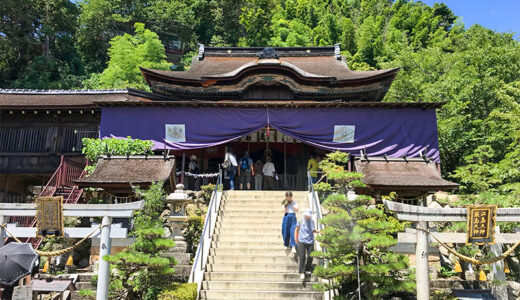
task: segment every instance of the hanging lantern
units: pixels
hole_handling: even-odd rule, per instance
[[[510,271],[510,269],[508,265],[507,261],[504,261],[504,273],[508,274],[512,273]]]
[[[68,260],[67,258],[66,266],[73,266],[73,259],[72,255],[73,254],[69,255]]]
[[[479,280],[482,281],[486,281],[487,279],[487,277],[484,271],[485,270],[480,270],[479,276]]]
[[[49,268],[49,260],[48,258],[44,265],[42,271],[43,273],[47,273]]]
[[[459,261],[457,261],[455,265],[454,270],[457,273],[462,273],[462,268]]]

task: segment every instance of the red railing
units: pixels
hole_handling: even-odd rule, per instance
[[[63,196],[64,204],[73,204],[77,203],[81,196],[84,189],[79,189],[74,183],[74,181],[85,176],[88,160],[85,166],[81,164],[63,156],[61,156],[61,161],[59,166],[50,179],[40,192],[39,196]],[[17,222],[20,227],[32,227],[36,226],[36,217],[11,217],[10,222]],[[27,242],[32,243],[35,249],[37,249],[41,242],[41,238],[28,238]]]

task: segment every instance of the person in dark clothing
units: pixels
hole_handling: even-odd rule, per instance
[[[312,212],[310,209],[306,209],[304,213],[304,218],[297,223],[295,231],[295,240],[297,244],[297,249],[299,260],[299,267],[300,279],[304,281],[306,272],[311,272],[312,264],[313,259],[310,254],[314,251],[314,233],[318,232],[312,219]]]
[[[253,161],[249,156],[249,154],[247,150],[240,159],[238,163],[238,172],[240,183],[240,190],[244,189],[244,186],[247,187],[247,191],[251,189],[251,182],[252,176],[256,175],[255,174],[255,171],[253,165]]]

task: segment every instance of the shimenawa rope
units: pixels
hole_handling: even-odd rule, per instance
[[[421,229],[422,228],[417,228],[417,230],[421,230],[431,235],[441,246],[445,248],[451,253],[460,259],[475,265],[481,265],[492,264],[496,262],[500,261],[511,255],[514,250],[520,245],[520,241],[514,244],[514,245],[501,255],[493,258],[480,260],[474,259],[476,258],[469,257],[459,253],[455,250],[451,248],[437,238],[437,237],[427,230]]]
[[[104,226],[109,226],[112,224],[107,224],[103,225],[101,224],[97,227],[90,233],[85,237],[71,246],[60,250],[50,251],[42,251],[35,249],[34,249],[36,253],[40,256],[48,257],[59,256],[69,252],[75,249],[76,248],[86,240],[92,236],[96,231]],[[20,240],[10,232],[7,228],[7,223],[3,224],[1,224],[0,227],[3,227],[8,234],[17,242],[24,243]]]

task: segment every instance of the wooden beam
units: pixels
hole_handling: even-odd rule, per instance
[[[429,243],[438,243],[432,236],[432,235],[438,238],[443,243],[465,244],[467,240],[467,233],[457,233],[435,232],[431,232],[429,236]],[[514,244],[520,240],[520,233],[501,233],[495,235],[495,243],[500,244]],[[408,230],[405,232],[398,232],[398,243],[416,243],[417,239],[416,230]]]
[[[398,219],[406,221],[418,222],[421,221],[444,222],[457,221],[466,222],[467,216],[467,208],[435,208],[410,205],[387,200],[383,200],[385,207],[390,211],[396,214]],[[520,208],[497,208],[496,222],[520,222]]]
[[[6,229],[15,236],[19,238],[27,238],[36,237],[36,227],[17,227],[16,224],[8,224]],[[99,227],[96,224],[91,227],[84,227],[64,228],[64,238],[83,238],[92,232],[95,228]],[[110,238],[126,238],[128,230],[127,228],[122,228],[120,224],[111,224],[111,233]],[[89,238],[96,239],[100,238],[101,231],[98,230]],[[6,233],[3,238],[11,236]]]
[[[118,204],[64,204],[63,215],[67,217],[101,217],[106,216],[124,218],[128,218],[132,217],[136,210],[141,209],[144,205],[144,201],[139,201],[135,202]],[[35,203],[0,203],[0,216],[35,216],[36,214]]]

